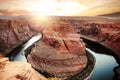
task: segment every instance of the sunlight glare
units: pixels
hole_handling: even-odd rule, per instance
[[[70,16],[78,14],[84,10],[86,9],[86,7],[81,5],[80,3],[73,1],[67,1],[69,0],[65,1],[59,2],[58,1],[50,0],[46,0],[42,1],[38,2],[40,3],[34,4],[32,5],[29,10],[32,10],[34,15],[45,15],[50,16],[48,15],[59,16]]]

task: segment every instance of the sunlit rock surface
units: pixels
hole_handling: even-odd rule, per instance
[[[29,20],[23,19],[11,19],[7,20],[7,19],[2,20],[4,19],[0,19],[0,53],[4,54],[8,54],[12,49],[25,42],[29,39],[36,34],[37,34],[37,31],[34,30],[28,21]]]
[[[66,24],[70,26],[75,28],[77,33],[78,33],[82,36],[81,37],[83,36],[89,39],[105,45],[105,46],[109,48],[113,51],[120,57],[120,50],[119,52],[120,46],[120,19],[109,18],[97,17],[66,17],[62,16],[64,17],[52,17],[55,19],[52,19],[51,27],[52,26],[56,26],[60,25],[61,26],[65,26]],[[66,23],[61,25],[59,23]],[[63,32],[67,32],[69,31],[65,31]]]
[[[120,57],[120,50],[119,52],[120,46],[120,20],[115,20],[104,18],[95,18],[87,17],[89,18],[81,17],[51,17],[55,19],[52,19],[48,21],[52,24],[50,24],[43,24],[38,21],[39,25],[35,30],[33,28],[37,25],[28,23],[28,21],[24,19],[16,20],[18,19],[12,20],[8,19],[10,20],[4,19],[6,20],[0,20],[0,53],[5,54],[6,54],[11,50],[17,46],[25,42],[34,35],[36,35],[37,32],[38,34],[37,30],[39,30],[41,26],[45,26],[47,25],[47,27],[44,31],[43,29],[43,36],[42,40],[35,44],[35,46],[32,50],[31,54],[28,57],[29,62],[31,63],[33,67],[40,71],[44,72],[51,72],[49,73],[54,74],[57,76],[69,76],[81,71],[85,68],[87,61],[85,50],[85,47],[83,41],[79,38],[80,36],[75,33],[74,29],[76,29],[76,32],[80,34],[82,36],[84,36],[92,40],[103,44],[111,49]],[[67,67],[65,66],[70,66],[66,72],[65,73],[62,69],[63,67]],[[57,73],[55,69],[59,68],[58,72]],[[72,28],[68,29],[70,28],[68,27],[74,27]],[[69,72],[70,72],[70,74],[66,73]],[[72,65],[72,69],[70,68]],[[37,65],[39,64],[40,66]],[[60,66],[57,65],[62,65]],[[80,67],[79,69],[77,68]],[[119,73],[119,68],[118,71]],[[44,52],[44,56],[43,54]],[[41,61],[41,65],[40,63]]]
[[[87,38],[100,43],[104,44],[104,45],[112,50],[120,57],[120,50],[119,52],[120,46],[120,20],[103,20],[105,19],[102,20],[84,21],[78,23],[80,24],[77,28],[76,26],[77,32],[81,35],[82,35]]]
[[[55,34],[48,30],[47,33],[50,34],[50,33],[55,35],[59,33],[59,36],[66,36],[62,32],[70,33],[68,32],[73,30],[68,29],[67,27],[72,26],[70,27],[74,27],[79,34],[96,41],[104,44],[111,49],[118,55],[120,56],[119,50],[120,46],[120,20],[118,19],[119,20],[105,18],[93,17],[50,17],[53,18],[46,22],[52,23],[49,26],[49,24],[44,22],[44,23],[37,21],[36,22],[31,20],[30,24],[29,21],[25,19],[1,19],[0,22],[0,44],[2,44],[1,49],[0,47],[0,52],[4,54],[6,54],[12,49],[26,41],[38,32],[35,31],[38,30],[39,30],[39,27],[44,26],[51,27],[54,26],[61,26],[66,27],[67,28],[63,28],[61,27],[59,30],[59,27],[54,29],[55,31],[58,30]],[[37,26],[36,30],[33,29],[36,25],[39,26],[38,28]],[[35,24],[31,24],[32,21]],[[65,46],[60,45],[63,47]],[[69,26],[67,26],[68,24]],[[63,50],[62,48],[61,50]],[[39,22],[39,25],[38,24]],[[58,24],[59,23],[61,24]]]
[[[56,26],[52,26],[48,28],[44,29],[43,34],[43,36],[42,41],[37,42],[35,46],[32,50],[29,56],[28,57],[28,61],[33,67],[39,71],[44,72],[46,72],[55,76],[60,77],[68,77],[80,72],[86,67],[87,63],[87,59],[85,49],[85,45],[82,40],[81,40],[79,35],[75,33],[74,28],[68,25],[65,25],[62,23],[60,23]],[[60,26],[60,25],[64,25],[64,26]]]
[[[37,72],[32,68],[30,64],[23,62],[11,62],[7,59],[9,58],[0,58],[0,80],[49,80]]]

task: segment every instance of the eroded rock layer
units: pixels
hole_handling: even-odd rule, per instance
[[[120,46],[120,20],[116,21],[118,20],[105,20],[99,21],[99,20],[97,21],[85,21],[80,23],[82,24],[78,27],[76,27],[77,31],[80,35],[83,35],[83,37],[97,42],[105,45],[105,46],[109,48],[116,53],[119,57],[120,59],[120,50],[119,52]]]
[[[30,64],[23,62],[11,62],[7,59],[9,58],[0,58],[0,80],[49,80],[37,72],[32,68]]]
[[[42,41],[37,42],[35,46],[32,50],[29,56],[28,55],[28,60],[31,65],[36,69],[39,71],[44,72],[46,72],[55,76],[60,77],[68,77],[80,72],[86,67],[87,63],[87,59],[85,49],[85,45],[82,40],[81,40],[79,35],[74,32],[74,28],[71,27],[67,25],[63,26],[52,26],[50,29],[46,28],[43,32],[43,36]],[[65,30],[67,31],[64,31]]]
[[[57,26],[55,25],[65,26],[65,24],[66,24],[75,28],[77,33],[78,33],[82,36],[83,36],[88,39],[99,43],[102,44],[107,47],[111,49],[114,53],[120,57],[120,50],[119,52],[120,46],[120,19],[117,19],[117,20],[113,18],[114,19],[110,18],[96,17],[55,17],[55,19],[53,19],[51,26]],[[59,24],[57,23],[66,23],[64,24]],[[67,32],[66,30],[65,32]]]
[[[12,49],[25,42],[30,39],[30,38],[36,34],[37,34],[37,31],[33,30],[30,24],[27,20],[23,19],[8,19],[10,20],[4,19],[6,20],[0,20],[0,53],[4,54],[8,54]]]
[[[109,48],[113,51],[120,57],[120,50],[119,52],[120,46],[120,20],[116,20],[99,18],[92,19],[94,18],[84,18],[80,17],[76,18],[72,17],[69,18],[65,17],[53,17],[56,19],[51,19],[53,20],[48,22],[50,22],[50,26],[48,23],[47,28],[45,28],[43,32],[43,36],[42,41],[37,42],[32,50],[32,51],[28,57],[28,60],[34,68],[42,72],[47,72],[54,75],[59,77],[70,76],[82,71],[86,66],[87,62],[87,59],[85,51],[85,46],[79,35],[75,33],[78,33],[83,36],[87,37],[89,39],[103,44]],[[23,43],[29,39],[34,35],[38,33],[36,30],[40,27],[35,28],[37,29],[35,30],[33,30],[32,25],[28,21],[24,19],[20,20],[9,20],[5,19],[7,20],[0,20],[0,53],[5,54],[6,54],[14,48],[19,45]],[[43,24],[39,26],[44,26]],[[75,32],[74,27],[76,30],[76,32]]]

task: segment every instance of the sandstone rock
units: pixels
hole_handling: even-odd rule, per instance
[[[87,58],[85,54],[79,55],[73,53],[67,52],[59,52],[57,51],[53,48],[45,44],[45,43],[41,41],[36,44],[34,49],[32,49],[32,51],[28,57],[28,60],[31,65],[36,69],[39,71],[44,72],[48,72],[46,73],[53,74],[55,76],[59,77],[63,77],[70,76],[82,71],[86,66],[87,62]]]
[[[29,39],[36,34],[37,34],[37,31],[34,31],[32,28],[32,27],[28,21],[24,19],[17,19],[13,20],[15,19],[9,19],[11,20],[4,19],[6,20],[0,20],[0,53],[4,54],[8,54],[12,49],[25,42]]]
[[[120,50],[119,52],[120,46],[120,20],[105,20],[103,19],[102,21],[98,20],[84,21],[78,25],[82,25],[78,27],[76,27],[76,31],[81,35],[89,39],[105,45],[105,46],[109,48],[116,53],[119,57],[120,59]]]
[[[47,79],[43,76],[37,72],[32,68],[30,64],[23,62],[12,62],[8,61],[8,58],[0,58],[0,80],[49,80]]]
[[[67,38],[63,39],[63,40],[66,47],[70,53],[78,54],[82,55],[83,54],[84,56],[85,52],[85,47],[83,42],[81,40],[81,43],[79,37],[78,39],[70,38]]]
[[[56,26],[52,26],[52,27],[48,29],[49,28],[44,29],[43,33],[43,37],[42,41],[37,42],[35,46],[32,50],[29,56],[28,55],[28,60],[31,65],[36,69],[39,71],[44,72],[42,73],[46,72],[52,75],[59,77],[67,77],[71,76],[80,72],[86,67],[87,63],[87,59],[85,49],[85,45],[78,34],[76,34],[73,28],[69,26],[65,27],[63,26],[61,27],[59,23],[56,29]],[[64,28],[64,30],[68,30],[66,29],[69,28],[68,32],[62,31],[63,29],[61,28]]]
[[[48,45],[52,47],[61,52],[69,52],[79,54],[85,54],[85,45],[82,40],[78,34],[76,34],[74,28],[70,26],[69,27],[67,26],[66,28],[66,25],[61,27],[61,24],[59,23],[56,28],[55,24],[54,27],[53,25],[51,29],[45,29],[43,32],[43,41]],[[64,28],[64,30],[66,29],[67,30],[68,29],[67,33],[66,31],[65,31],[64,32],[62,28]],[[60,35],[63,34],[65,35]]]

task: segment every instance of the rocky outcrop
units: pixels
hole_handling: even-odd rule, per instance
[[[77,33],[78,33],[82,36],[81,37],[87,38],[89,40],[94,41],[101,44],[110,49],[114,52],[114,54],[119,56],[120,58],[120,50],[119,52],[120,46],[120,19],[116,20],[116,19],[109,18],[97,17],[54,17],[57,18],[53,21],[52,22],[52,26],[59,25],[58,23],[64,23],[75,28]],[[60,26],[65,26],[64,24]],[[90,44],[92,45],[91,42]]]
[[[55,26],[50,29],[45,29],[43,32],[43,41],[48,45],[54,48],[60,52],[68,52],[76,54],[78,54],[82,55],[83,53],[83,56],[86,52],[85,51],[85,45],[82,40],[78,34],[76,34],[74,28],[68,25],[61,23],[59,23],[58,26]],[[61,24],[63,25],[65,26],[61,26]]]
[[[23,62],[12,62],[8,61],[8,58],[0,58],[0,80],[49,80],[37,72],[32,68],[30,64]]]
[[[120,46],[120,22],[119,20],[117,21],[112,20],[114,21],[105,20],[101,21],[97,20],[99,21],[89,21],[89,22],[87,21],[82,23],[81,22],[82,26],[80,26],[77,28],[76,28],[78,33],[84,37],[82,38],[87,38],[89,39],[105,45],[105,46],[109,48],[113,51],[120,57],[120,50],[119,52]]]
[[[60,77],[69,77],[75,74],[79,73],[86,67],[87,63],[87,59],[85,49],[85,45],[78,34],[76,34],[74,28],[67,25],[63,26],[60,26],[61,25],[59,22],[59,26],[56,26],[52,26],[49,30],[48,28],[44,29],[43,33],[43,37],[42,41],[39,41],[32,50],[29,56],[28,55],[28,60],[31,65],[37,70],[44,73],[48,73],[55,76]]]
[[[2,20],[1,18],[0,23],[0,53],[5,54],[7,54],[13,49],[19,45],[24,43],[25,42],[29,39],[36,34],[37,34],[37,31],[35,31],[27,20],[23,19],[12,19],[6,20],[8,19]]]
[[[41,72],[46,72],[55,76],[62,77],[68,77],[78,73],[84,70],[87,64],[87,59],[85,50],[85,46],[83,42],[80,38],[80,37],[76,32],[80,34],[82,38],[83,37],[89,39],[89,40],[97,42],[101,44],[104,44],[104,46],[112,50],[113,51],[120,57],[120,50],[119,52],[120,46],[120,20],[116,20],[97,18],[99,19],[93,18],[75,18],[71,17],[71,18],[62,17],[60,18],[51,19],[54,20],[49,22],[51,22],[50,25],[48,23],[47,26],[43,31],[43,36],[42,40],[36,43],[29,56],[27,57],[29,62],[32,66],[32,67]],[[17,19],[19,20],[0,20],[0,53],[5,54],[6,54],[11,50],[17,46],[25,42],[30,38],[38,32],[36,31],[39,27],[36,28],[36,30],[33,29],[31,24],[26,20],[25,19],[21,20]],[[90,44],[93,45],[95,44]],[[100,50],[102,49],[97,49]]]
[[[62,23],[60,23],[54,26],[47,26],[42,33],[43,33],[43,36],[42,41],[39,41],[32,50],[30,55],[28,56],[28,60],[31,65],[36,69],[42,72],[46,72],[55,76],[62,77],[70,76],[76,74],[80,72],[86,67],[87,63],[87,59],[85,49],[85,45],[82,40],[81,40],[79,35],[75,33],[75,31],[73,27],[68,25],[69,24]],[[11,19],[7,20],[0,20],[0,53],[5,54],[7,54],[12,50],[21,44],[22,44],[28,40],[33,36],[37,34],[40,29],[40,27],[36,27],[36,25],[30,23],[28,20],[24,19]],[[7,67],[11,66],[11,70],[13,69],[12,66],[13,65],[17,67],[19,64],[24,65],[24,63],[10,62],[9,61],[10,65],[5,66]],[[21,78],[21,75],[20,74],[17,76]],[[7,74],[7,72],[3,73],[0,74]],[[13,76],[11,75],[7,77],[6,78],[6,79],[11,76]],[[18,71],[19,73],[19,70],[22,71],[20,68]],[[25,76],[24,74],[22,77]],[[12,74],[12,72],[10,72],[11,74]],[[17,74],[15,73],[13,73],[13,74]],[[5,68],[8,69],[10,68]],[[23,67],[24,69],[24,66]]]

